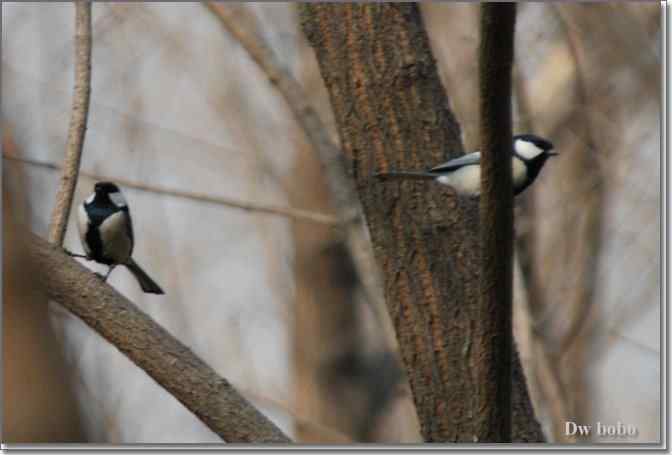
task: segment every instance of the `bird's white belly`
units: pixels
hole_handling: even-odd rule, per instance
[[[453,187],[459,194],[478,196],[480,193],[480,166],[472,165],[463,167],[445,175],[440,176],[436,179],[439,183]],[[512,159],[512,182],[515,189],[523,184],[526,178],[527,172],[525,165],[519,159]]]
[[[458,169],[448,174],[438,177],[437,181],[442,184],[450,186],[456,190],[459,194],[475,196],[480,195],[480,166],[476,165],[469,165]]]
[[[131,240],[128,235],[127,228],[127,216],[125,212],[119,211],[108,217],[100,225],[99,230],[102,242],[104,256],[112,260],[116,263],[125,264],[131,256],[132,245]]]

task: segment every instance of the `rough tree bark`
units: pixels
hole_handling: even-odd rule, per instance
[[[226,442],[279,443],[291,442],[286,435],[243,397],[223,378],[185,346],[123,296],[57,247],[32,234],[28,234],[21,248],[28,253],[46,296],[60,304],[112,344],[199,418],[206,425]]]
[[[475,340],[472,360],[482,379],[477,396],[477,416],[478,434],[483,435],[487,441],[511,442],[511,384],[512,304],[513,211],[512,170],[511,155],[512,133],[511,104],[512,73],[516,8],[515,3],[490,3],[481,5],[481,39],[479,52],[481,139],[482,152],[480,214],[482,251],[481,298],[479,304],[479,316],[476,321],[478,335]]]
[[[479,297],[479,276],[480,260],[477,204],[456,198],[447,190],[418,181],[382,183],[371,177],[377,171],[419,168],[461,154],[460,128],[448,107],[448,100],[439,79],[417,4],[315,4],[301,5],[302,24],[309,41],[314,48],[331,100],[345,153],[352,161],[352,170],[364,209],[378,261],[384,273],[388,309],[394,323],[418,412],[425,441],[473,441],[479,438],[475,424],[475,397],[481,379],[469,361],[475,334],[476,307]],[[514,352],[513,437],[514,441],[543,441],[542,431],[534,418],[517,357]]]

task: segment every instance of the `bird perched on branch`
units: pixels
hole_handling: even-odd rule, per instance
[[[116,184],[109,182],[97,182],[94,187],[94,192],[80,205],[78,213],[78,225],[81,243],[86,253],[86,256],[70,254],[108,265],[109,269],[103,279],[106,280],[114,268],[118,265],[125,265],[135,277],[145,293],[164,294],[163,290],[155,283],[131,257],[134,244],[133,228],[129,208],[124,197]]]
[[[480,169],[481,153],[477,151],[454,159],[425,171],[397,171],[375,174],[379,179],[434,179],[439,183],[453,188],[458,194],[473,197],[479,196],[481,179]],[[553,150],[553,146],[551,142],[538,136],[530,134],[513,136],[512,159],[512,174],[514,195],[518,195],[534,182],[549,157],[557,155]]]

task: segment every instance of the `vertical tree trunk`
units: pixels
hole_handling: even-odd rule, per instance
[[[377,315],[366,303],[365,294],[357,277],[339,231],[332,226],[294,222],[296,287],[294,335],[295,395],[297,414],[301,417],[296,426],[296,441],[308,443],[387,442],[417,442],[419,438],[414,408],[408,392],[404,397],[399,391],[410,389],[406,384],[402,385],[401,364],[393,331],[376,330],[383,322],[376,320]],[[298,131],[296,166],[286,179],[291,205],[327,213],[334,211],[315,150],[305,143],[304,132]],[[330,118],[331,112],[325,89],[310,47],[302,42],[301,52],[307,54],[299,60],[307,65],[299,74],[308,100],[325,100],[320,113],[323,119]],[[333,121],[324,123],[333,126]]]
[[[455,199],[449,190],[424,182],[380,182],[371,177],[375,172],[396,169],[417,169],[461,154],[460,129],[448,106],[448,100],[441,85],[417,4],[315,4],[301,5],[303,29],[316,52],[321,72],[330,95],[344,151],[351,160],[353,173],[364,209],[378,261],[384,273],[387,305],[396,329],[402,355],[413,392],[425,441],[473,441],[479,439],[475,424],[475,399],[481,379],[469,360],[475,339],[475,321],[479,290],[480,247],[478,233],[478,211],[475,202]],[[515,441],[540,441],[544,438],[533,416],[518,359],[514,354],[513,431]]]
[[[487,441],[511,442],[511,372],[512,318],[513,198],[511,152],[512,142],[511,98],[515,19],[516,9],[514,3],[489,3],[481,5],[481,40],[479,54],[481,121],[481,145],[482,149],[480,214],[482,250],[481,299],[479,303],[480,316],[475,320],[479,329],[472,358],[482,380],[477,394],[478,408],[477,418],[478,434],[483,435]]]

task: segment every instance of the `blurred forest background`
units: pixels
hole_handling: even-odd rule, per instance
[[[230,207],[230,200],[331,213],[320,164],[279,93],[231,35],[220,24],[215,12],[202,4],[98,3],[93,5],[92,97],[76,204],[91,191],[95,176],[121,182],[135,219],[135,257],[168,293],[164,298],[143,294],[126,270],[116,270],[109,282],[198,354],[295,440],[315,442],[344,442],[356,439],[390,442],[420,442],[418,423],[408,387],[382,353],[396,349],[383,317],[340,288],[326,254],[335,234],[329,223]],[[516,205],[517,256],[514,293],[515,333],[537,415],[550,441],[578,442],[563,434],[565,421],[635,425],[639,433],[628,442],[657,442],[661,434],[660,168],[661,108],[661,6],[654,2],[582,4],[544,2],[519,4],[516,37],[514,132],[533,132],[551,139],[562,156],[548,164],[538,182]],[[64,154],[72,93],[74,12],[71,4],[2,3],[3,250],[4,442],[84,441],[118,443],[198,443],[222,441],[135,365],[73,316],[46,301],[34,288],[23,252],[13,246],[26,228],[45,236]],[[478,148],[477,74],[478,4],[424,3],[421,8],[451,106],[460,123],[466,149]],[[235,6],[236,14],[268,44],[301,85],[338,142],[329,102],[313,53],[300,30],[296,4],[247,4]],[[367,375],[373,367],[388,371],[393,392],[381,404],[371,398]],[[64,246],[82,251],[72,217]],[[354,353],[371,364],[338,361]],[[163,194],[160,189],[199,194],[193,197]]]

